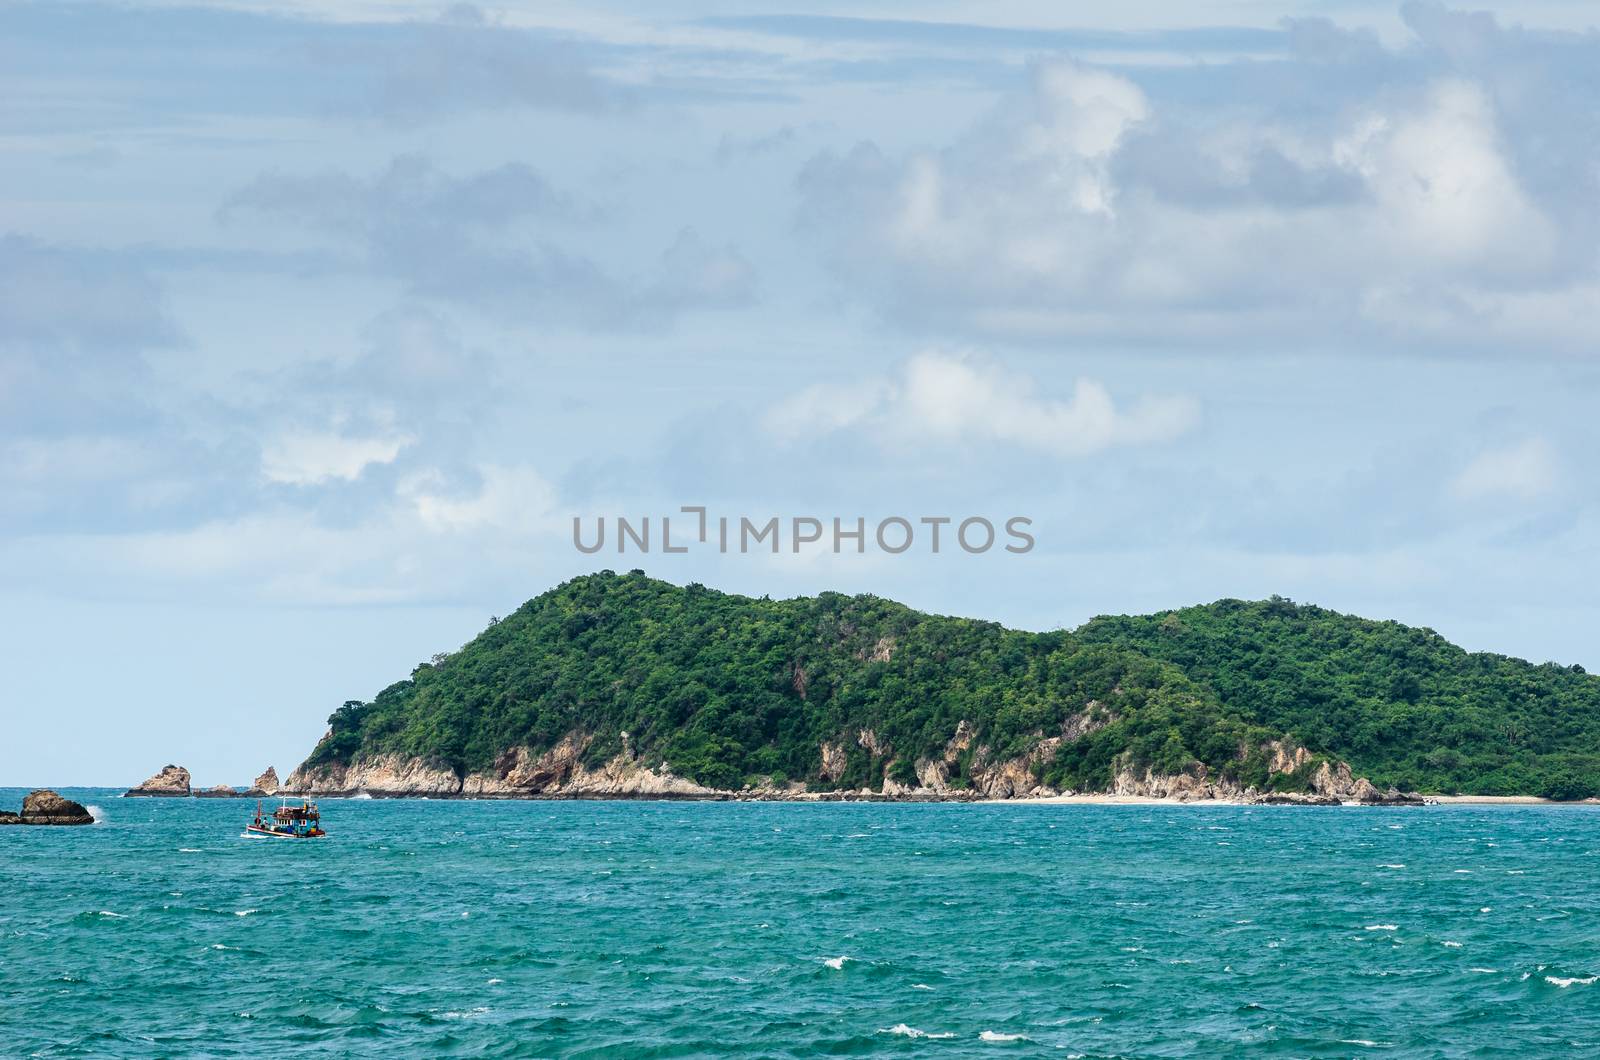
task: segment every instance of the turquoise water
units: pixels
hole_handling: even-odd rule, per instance
[[[0,828],[0,1056],[694,1056],[698,1055],[1407,1056],[1600,1056],[1600,814],[1589,808],[1318,809],[1217,807],[326,801],[324,842],[237,839],[252,802],[120,799],[105,791],[66,791],[103,813],[93,828]],[[3,790],[0,806],[16,806],[24,792]]]

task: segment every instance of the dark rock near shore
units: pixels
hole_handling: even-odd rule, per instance
[[[189,771],[179,766],[168,764],[158,773],[141,784],[125,793],[124,797],[188,797],[191,793],[191,777]]]
[[[82,804],[66,799],[48,788],[31,792],[24,800],[21,813],[0,812],[0,825],[86,825],[94,823],[94,818]]]
[[[193,796],[199,798],[234,798],[241,797],[242,793],[236,788],[230,785],[220,784],[207,789],[191,791]]]

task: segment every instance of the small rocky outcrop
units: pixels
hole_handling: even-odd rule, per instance
[[[41,789],[30,793],[23,801],[21,813],[0,812],[0,825],[86,825],[94,823],[94,818],[84,806],[61,796],[53,790]]]
[[[191,776],[188,770],[179,766],[170,764],[165,766],[155,775],[125,793],[124,797],[188,797],[191,793]]]
[[[252,786],[243,794],[247,797],[261,798],[273,796],[277,793],[281,785],[274,767],[269,766],[263,773],[256,778]]]
[[[193,796],[199,798],[235,798],[241,796],[241,791],[230,785],[221,784],[205,789],[192,791]]]

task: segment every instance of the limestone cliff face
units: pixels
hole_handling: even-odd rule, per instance
[[[1204,765],[1197,763],[1188,771],[1174,775],[1156,774],[1148,768],[1140,771],[1128,766],[1117,771],[1112,778],[1110,794],[1121,796],[1132,796],[1175,799],[1179,801],[1217,800],[1228,801],[1243,801],[1255,797],[1255,789],[1242,789],[1235,783],[1224,778],[1212,778]]]
[[[569,733],[553,748],[536,757],[525,747],[516,747],[502,754],[490,772],[470,774],[463,780],[463,795],[482,797],[521,797],[532,795],[559,797],[713,797],[720,793],[676,775],[664,767],[657,769],[646,766],[634,759],[628,741],[624,741],[624,750],[593,770],[584,765],[582,758],[592,738],[581,733]]]
[[[188,770],[179,766],[170,764],[163,767],[159,772],[136,787],[126,792],[124,797],[188,797],[191,793],[191,776]]]
[[[1023,754],[1007,758],[996,757],[967,720],[961,720],[938,756],[914,761],[915,783],[902,783],[886,776],[880,790],[808,792],[803,783],[760,783],[737,792],[712,789],[636,758],[630,738],[622,739],[623,751],[596,767],[584,762],[594,737],[574,730],[542,753],[518,745],[503,752],[489,769],[461,776],[443,761],[388,754],[359,759],[347,765],[325,764],[294,771],[277,791],[326,796],[509,798],[682,798],[829,799],[860,798],[926,800],[1016,799],[1056,796],[1057,791],[1039,780],[1040,769],[1065,744],[1086,737],[1116,719],[1102,707],[1094,703],[1065,720],[1058,734],[1040,736]],[[1398,792],[1381,793],[1364,778],[1355,778],[1346,763],[1321,760],[1310,774],[1308,793],[1264,793],[1211,773],[1199,762],[1180,774],[1165,775],[1126,762],[1116,768],[1105,794],[1166,799],[1333,804],[1342,802],[1391,803],[1414,801]],[[1306,749],[1286,740],[1266,745],[1270,773],[1292,774],[1316,760]],[[836,783],[848,767],[845,738],[819,744],[819,779]],[[900,772],[893,748],[870,728],[853,732],[853,742],[887,764],[889,775]],[[276,777],[270,770],[256,781],[261,788]]]
[[[347,765],[326,763],[296,770],[284,783],[282,790],[290,793],[312,795],[369,794],[375,796],[444,796],[460,794],[461,778],[443,761],[420,758],[410,758],[396,754],[385,754],[355,761]]]
[[[1306,792],[1261,792],[1252,787],[1243,788],[1224,777],[1211,777],[1203,764],[1196,763],[1186,772],[1173,775],[1157,774],[1149,769],[1138,770],[1126,765],[1116,771],[1111,784],[1111,793],[1117,795],[1175,799],[1180,801],[1213,800],[1308,805],[1336,805],[1353,802],[1370,805],[1394,805],[1420,802],[1420,797],[1393,790],[1382,792],[1365,778],[1355,777],[1347,763],[1322,760],[1312,772]],[[1286,740],[1267,743],[1269,773],[1287,775],[1298,771],[1316,758],[1305,748]],[[1248,750],[1242,747],[1240,758]]]
[[[554,747],[538,755],[525,747],[514,747],[501,754],[491,769],[461,777],[444,763],[390,754],[358,760],[347,766],[325,764],[295,771],[283,784],[282,791],[323,796],[367,794],[376,797],[412,796],[485,798],[584,797],[708,798],[723,794],[670,772],[642,765],[626,750],[593,770],[581,760],[592,738],[581,733],[570,733]]]

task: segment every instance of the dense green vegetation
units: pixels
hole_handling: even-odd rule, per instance
[[[926,615],[878,597],[833,594],[775,602],[605,572],[572,580],[530,601],[453,654],[437,657],[368,702],[351,701],[334,714],[308,765],[382,752],[440,757],[462,772],[484,769],[508,746],[548,748],[573,729],[594,735],[586,755],[594,765],[618,752],[625,731],[642,757],[711,786],[733,788],[765,778],[806,780],[813,788],[880,786],[885,773],[908,782],[915,759],[940,754],[963,719],[996,759],[1019,755],[1085,711],[1108,723],[1035,766],[1042,778],[1061,788],[1104,789],[1118,763],[1176,773],[1198,762],[1246,784],[1268,782],[1262,743],[1288,732],[1315,751],[1346,759],[1376,782],[1422,789],[1587,795],[1600,777],[1600,682],[1578,671],[1462,652],[1427,631],[1356,619],[1279,600],[1251,604],[1232,601],[1147,618],[1099,618],[1077,632],[1025,633],[981,621]],[[823,740],[846,747],[848,764],[836,782],[818,772]],[[863,728],[877,736],[876,755],[856,738]],[[971,763],[971,749],[958,762],[957,784]]]
[[[1224,704],[1260,725],[1293,735],[1307,746],[1345,760],[1376,783],[1411,790],[1484,794],[1532,794],[1571,799],[1600,792],[1600,679],[1577,666],[1537,665],[1495,654],[1466,652],[1430,630],[1357,618],[1275,597],[1261,603],[1232,600],[1148,616],[1098,618],[1076,632],[1081,641],[1131,648],[1173,664],[1215,692]]]

